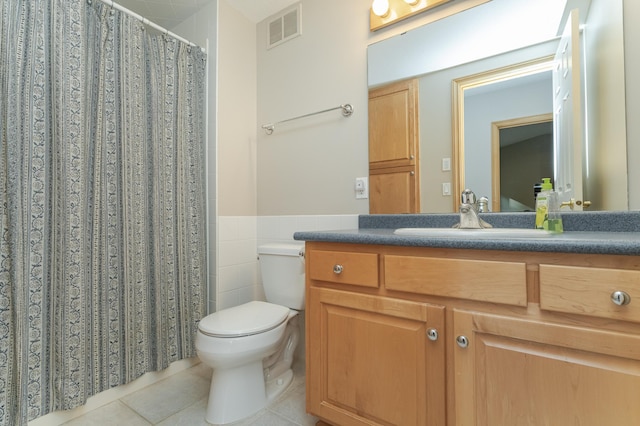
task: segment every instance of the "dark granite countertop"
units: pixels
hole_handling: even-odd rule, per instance
[[[349,230],[295,232],[294,240],[332,242],[362,244],[444,248],[571,253],[600,254],[640,255],[640,212],[584,212],[562,214],[565,232],[561,234],[554,234],[543,238],[511,237],[496,235],[479,238],[441,237],[406,235],[395,235],[394,231],[398,228],[430,227],[439,228],[450,227],[457,222],[458,216],[453,214],[421,215],[365,215],[359,217],[359,229]],[[481,217],[495,227],[506,228],[533,228],[534,213],[488,213]]]

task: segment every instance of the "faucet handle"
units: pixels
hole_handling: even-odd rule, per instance
[[[470,189],[466,189],[462,192],[461,197],[461,202],[464,204],[470,204],[475,205],[476,203],[476,196],[473,191],[470,190]]]
[[[480,197],[478,201],[478,212],[481,213],[485,213],[490,211],[488,206],[488,202],[489,202],[488,198],[483,196],[484,197]]]

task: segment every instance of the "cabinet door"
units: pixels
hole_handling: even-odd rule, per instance
[[[444,319],[444,308],[440,306],[322,288],[311,288],[308,293],[307,320],[307,411],[333,424],[344,426],[357,425],[443,425],[445,420]],[[432,340],[435,330],[440,337]]]
[[[414,166],[385,169],[374,169],[370,170],[369,184],[370,208],[370,214],[393,214],[416,213],[420,213],[419,180]]]
[[[390,84],[380,88],[374,89],[369,92],[369,157],[370,169],[415,165],[418,157],[418,81],[413,79]]]
[[[455,425],[628,425],[637,424],[640,416],[640,336],[583,327],[572,326],[454,310],[454,338],[458,341],[464,335],[467,346],[454,344],[453,357],[455,376]]]

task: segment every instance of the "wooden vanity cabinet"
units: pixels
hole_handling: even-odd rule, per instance
[[[307,411],[336,426],[361,425],[632,425],[640,423],[640,262],[637,256],[615,256],[417,248],[307,242]],[[610,297],[617,292],[625,293],[629,299],[618,299],[619,306]],[[365,271],[361,283],[356,275],[349,273],[356,270]],[[436,330],[437,340],[428,338]]]
[[[455,424],[464,425],[632,425],[640,422],[640,336],[590,327],[549,323],[545,321],[523,319],[455,309],[453,313],[455,341],[452,360],[455,373]]]
[[[445,400],[444,339],[437,336],[444,331],[444,306],[387,297],[379,295],[378,255],[328,251],[311,249],[306,256],[308,279],[306,320],[307,328],[307,411],[335,425],[412,425],[445,424]],[[362,280],[353,280],[351,270],[361,270]],[[371,265],[372,255],[376,263]]]

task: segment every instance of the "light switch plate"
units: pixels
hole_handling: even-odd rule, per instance
[[[355,189],[356,199],[367,199],[368,197],[368,177],[358,177],[355,181]]]
[[[451,159],[449,158],[443,158],[442,161],[442,171],[450,171],[451,169]]]

